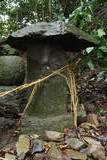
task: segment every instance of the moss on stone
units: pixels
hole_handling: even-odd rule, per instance
[[[0,85],[18,85],[22,83],[23,83],[25,76],[25,64],[22,58],[18,56],[0,56]]]
[[[63,115],[50,117],[46,118],[48,117],[43,118],[39,118],[32,116],[25,115],[27,116],[24,119],[22,123],[22,128],[21,132],[24,134],[29,133],[34,133],[38,134],[42,133],[46,130],[50,130],[61,131],[63,132],[64,128],[72,128],[72,120],[71,115],[67,114],[69,115]]]

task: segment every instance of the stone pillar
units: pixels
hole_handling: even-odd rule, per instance
[[[40,84],[40,86],[37,92],[33,98],[30,108],[28,112],[29,114],[34,115],[41,117],[49,115],[59,115],[67,112],[66,109],[66,94],[67,86],[64,79],[63,78],[59,76],[55,76],[44,82]],[[48,75],[57,69],[58,69],[67,64],[67,60],[63,50],[60,47],[52,45],[44,44],[40,44],[36,46],[34,45],[32,45],[30,46],[27,52],[27,77],[28,81],[32,81],[36,80],[41,77]]]

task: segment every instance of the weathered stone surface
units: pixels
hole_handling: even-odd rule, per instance
[[[96,144],[89,144],[88,147],[87,151],[89,151],[86,153],[91,154],[92,154],[93,158],[99,160],[105,160],[105,151],[103,146],[99,144],[100,145]]]
[[[42,116],[44,115],[45,116],[53,114],[54,115],[62,114],[66,112],[66,97],[67,97],[66,93],[67,89],[67,85],[64,79],[58,75],[55,75],[57,76],[52,77],[45,81],[40,84],[37,91],[34,96],[31,105],[30,103],[30,108],[28,112],[31,115]],[[36,47],[32,44],[28,50],[28,56],[27,54],[28,59],[27,66],[27,80],[30,81],[38,80],[39,78],[44,77],[48,75],[54,71],[62,66],[66,65],[68,63],[66,58],[64,50],[61,49],[55,46],[51,46],[43,44],[42,45],[40,44]]]
[[[14,117],[15,113],[16,115],[17,113],[22,111],[24,107],[25,103],[25,101],[26,91],[19,91],[21,92],[16,91],[16,92],[11,93],[8,95],[1,97],[0,98],[0,116],[5,116],[3,117],[10,115],[10,117]],[[0,86],[0,93],[3,92],[11,90],[17,87],[18,86]]]
[[[72,150],[68,150],[67,152],[66,150],[67,156],[68,156],[70,160],[71,159],[78,160],[76,159],[81,160],[86,160],[87,159],[87,155],[83,153],[76,151]]]
[[[36,153],[40,153],[43,152],[44,148],[41,140],[37,139],[34,141],[33,142],[32,147],[30,152],[31,152],[32,155]]]
[[[18,142],[16,144],[17,155],[20,159],[24,159],[25,155],[29,149],[30,147],[30,143],[29,136],[25,135],[20,135],[19,138]]]
[[[25,66],[24,62],[22,58],[18,56],[0,56],[0,85],[18,85],[22,83],[23,83],[25,76]]]
[[[64,133],[53,131],[45,131],[43,135],[44,140],[51,141],[60,142],[64,140]]]
[[[58,21],[56,22],[51,23],[43,22],[37,23],[26,27],[13,33],[12,34],[7,40],[6,43],[7,43],[16,48],[23,49],[27,48],[29,43],[35,41],[35,44],[40,43],[40,41],[48,43],[53,43],[57,44],[61,46],[66,50],[73,51],[79,51],[86,48],[87,47],[92,46],[98,43],[97,41],[90,36],[73,25],[68,23],[68,24],[63,23],[65,22]]]
[[[35,153],[37,154],[33,155],[34,160],[40,160],[44,159],[48,160],[46,156],[46,155],[39,153]]]
[[[81,148],[85,145],[82,141],[76,138],[69,138],[71,139],[67,139],[67,143],[72,147],[70,148],[78,150]]]
[[[97,141],[96,139],[89,137],[84,137],[84,139],[88,144],[101,145],[100,141]]]
[[[61,160],[62,159],[62,155],[61,152],[56,145],[56,144],[53,143],[48,153],[49,159]]]
[[[22,122],[22,132],[23,134],[30,133],[39,133],[39,134],[44,132],[46,130],[52,130],[59,131],[63,132],[64,128],[71,127],[72,125],[71,115],[66,115],[54,116],[42,118],[38,118],[35,116],[27,116],[27,114]]]
[[[44,117],[44,118],[48,116],[55,116],[60,115],[66,113],[67,113],[66,104],[66,89],[67,89],[65,84],[63,80],[58,77],[57,78],[51,79],[47,81],[40,85],[40,87],[38,88],[36,93],[35,93],[29,108],[27,111],[30,116]],[[31,93],[31,90],[27,90],[30,92],[27,94]]]
[[[6,153],[5,156],[5,160],[16,160],[16,156],[8,153]]]

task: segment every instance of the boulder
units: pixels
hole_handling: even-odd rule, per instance
[[[0,56],[0,85],[18,85],[24,82],[25,76],[25,64],[23,60],[20,56]]]

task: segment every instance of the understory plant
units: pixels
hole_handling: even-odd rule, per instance
[[[92,47],[88,48],[84,51],[79,54],[83,62],[83,63],[87,64],[90,69],[92,70],[99,66],[101,67],[104,72],[103,73],[107,71],[107,36],[105,31],[106,31],[104,27],[105,27],[104,21],[102,20],[100,20],[99,15],[97,15],[96,10],[93,8],[97,7],[95,5],[101,4],[103,7],[103,4],[105,1],[102,2],[102,5],[100,1],[92,0],[94,1],[86,0],[81,0],[77,7],[69,16],[69,21],[74,24],[81,29],[87,32],[95,38],[99,43],[96,47]],[[100,75],[104,76],[104,74],[99,75],[102,76]],[[107,15],[103,15],[104,17]],[[97,16],[95,16],[96,14]]]

